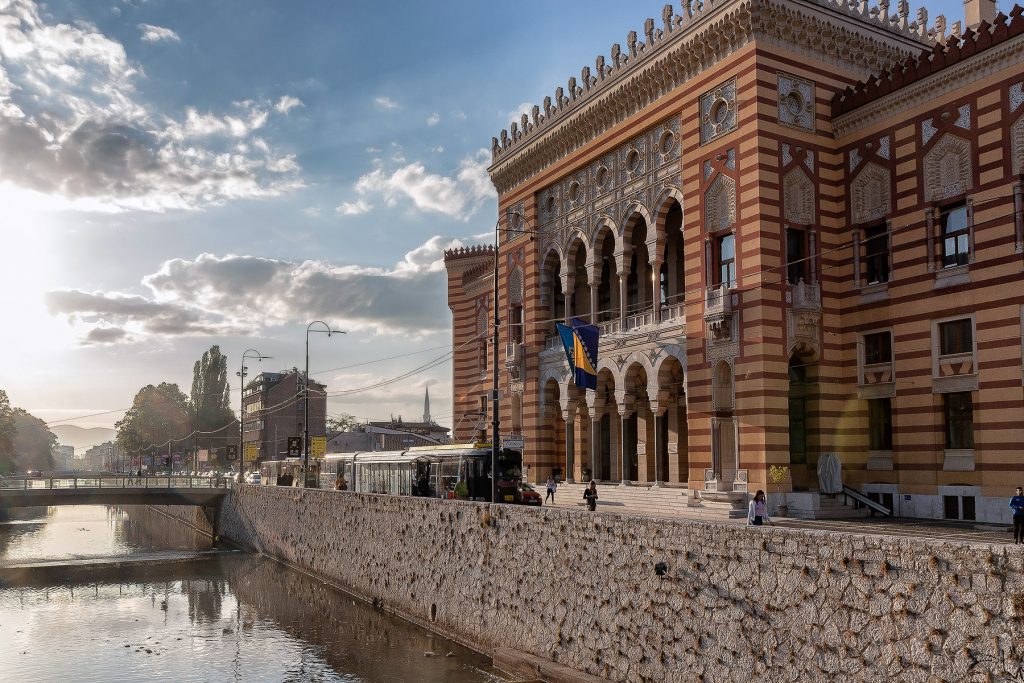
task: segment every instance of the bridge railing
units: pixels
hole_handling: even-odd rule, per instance
[[[0,490],[25,490],[108,489],[179,489],[183,488],[204,489],[227,489],[231,483],[226,477],[156,476],[107,475],[109,476],[67,477],[56,476],[48,477],[0,478]]]

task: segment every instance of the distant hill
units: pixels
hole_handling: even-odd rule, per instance
[[[107,441],[113,440],[115,436],[115,430],[110,428],[95,427],[91,428],[84,428],[73,425],[57,425],[50,429],[56,435],[60,444],[73,446],[77,456],[91,447]]]

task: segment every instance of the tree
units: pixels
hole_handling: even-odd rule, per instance
[[[343,413],[335,417],[330,417],[326,419],[326,427],[329,434],[345,432],[362,431],[362,425],[355,416]]]
[[[14,439],[15,463],[18,470],[53,470],[52,452],[57,442],[57,438],[49,429],[46,423],[21,408],[15,408],[12,412],[13,421],[16,431]]]
[[[0,390],[0,475],[9,474],[15,470],[15,439],[16,429],[13,412],[7,395],[4,390]]]
[[[145,453],[152,454],[156,452],[156,446],[160,446],[163,453],[168,441],[180,440],[191,431],[188,413],[188,399],[180,390],[177,384],[163,383],[157,386],[147,385],[136,394],[132,406],[115,426],[117,430],[116,443],[123,452],[131,454]]]
[[[193,378],[189,408],[193,426],[198,422],[200,432],[197,442],[199,448],[211,448],[225,445],[231,441],[237,431],[237,423],[232,424],[235,420],[235,415],[230,405],[230,386],[227,380],[227,357],[221,353],[218,345],[213,345],[194,365]]]

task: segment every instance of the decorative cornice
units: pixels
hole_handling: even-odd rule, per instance
[[[1024,33],[1024,10],[1017,4],[1011,11],[1009,16],[999,13],[991,24],[983,22],[973,30],[969,28],[963,36],[952,35],[943,43],[936,43],[931,50],[907,58],[901,62],[891,65],[877,77],[873,75],[866,81],[860,82],[833,97],[832,104],[832,117],[839,117],[887,94],[919,81],[990,49]]]
[[[1024,33],[944,69],[879,97],[849,112],[833,119],[832,123],[835,137],[840,139],[868,128],[901,112],[928,102],[1006,69],[1012,65],[1024,62]]]
[[[896,15],[888,15],[888,0],[869,8],[867,2],[849,3],[845,0],[723,0],[700,4],[683,2],[684,13],[676,17],[670,4],[662,11],[663,28],[655,30],[652,18],[645,21],[645,42],[638,41],[636,32],[629,33],[626,53],[613,44],[610,65],[600,55],[595,62],[596,75],[592,76],[589,66],[582,69],[580,85],[575,77],[569,79],[568,95],[562,87],[556,89],[554,100],[545,97],[543,112],[539,106],[492,141],[491,177],[500,195],[551,165],[755,40],[799,49],[866,75],[933,44],[935,32],[927,30],[927,12],[919,10],[919,22],[908,22],[909,8],[903,0]]]

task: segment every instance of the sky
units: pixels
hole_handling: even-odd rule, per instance
[[[254,349],[271,359],[246,363],[250,373],[303,366],[307,323],[322,319],[346,335],[310,335],[310,373],[332,392],[328,415],[347,413],[363,419],[420,419],[424,389],[429,385],[433,419],[450,426],[462,416],[451,416],[451,316],[446,303],[444,248],[492,240],[497,198],[487,175],[491,137],[616,43],[660,13],[663,2],[591,0],[522,0],[513,4],[463,0],[416,2],[221,0],[107,0],[103,2],[0,0],[0,234],[5,262],[0,267],[0,384],[13,403],[48,421],[111,427],[142,386],[168,381],[190,388],[193,363],[214,343],[228,356],[236,407],[242,351]],[[929,3],[932,17],[944,11],[952,23],[963,15],[960,2]],[[406,380],[363,390],[415,370]]]

